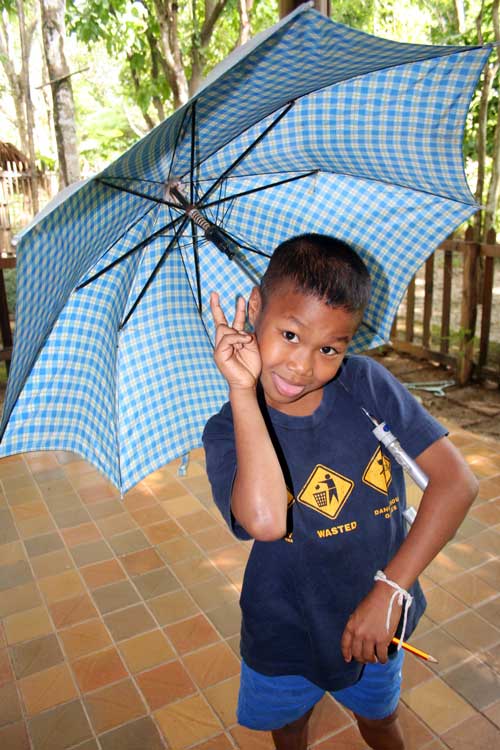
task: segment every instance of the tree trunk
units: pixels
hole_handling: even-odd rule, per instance
[[[76,130],[74,102],[71,81],[64,51],[65,29],[64,19],[65,7],[65,0],[40,0],[42,19],[43,43],[45,56],[50,79],[54,107],[53,108],[55,130],[59,163],[60,187],[64,187],[80,179],[79,158]]]
[[[238,41],[236,46],[239,46],[247,42],[251,36],[251,28],[249,15],[252,8],[254,0],[238,0],[238,6],[240,22],[240,31]]]
[[[483,238],[486,238],[489,230],[495,228],[495,216],[498,205],[500,190],[500,126],[498,118],[495,126],[490,183],[488,189],[483,229]],[[492,12],[493,26],[496,42],[500,44],[500,27],[499,12],[500,0],[494,0],[492,6]],[[498,55],[498,46],[494,54]],[[498,62],[495,69],[498,71]]]
[[[22,152],[27,155],[29,151],[26,117],[25,96],[25,92],[23,82],[21,75],[17,73],[14,65],[15,53],[13,47],[12,34],[12,30],[5,17],[0,12],[0,59],[8,82],[9,92],[14,103],[16,115],[16,123],[20,141],[19,145]]]
[[[163,52],[162,61],[165,74],[172,90],[175,109],[179,107],[187,101],[189,95],[188,90],[188,85],[183,63],[178,34],[178,3],[174,0],[154,0],[154,5],[160,30],[160,44]]]
[[[32,209],[34,214],[38,213],[39,208],[35,145],[34,140],[35,123],[34,118],[34,110],[31,95],[29,68],[29,62],[31,42],[26,26],[23,3],[22,0],[17,0],[16,4],[18,16],[22,59],[21,74],[21,78],[25,95],[24,103],[25,101],[28,154],[30,163],[30,176]]]

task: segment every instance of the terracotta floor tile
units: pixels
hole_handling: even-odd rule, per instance
[[[348,712],[337,703],[327,694],[316,704],[310,721],[308,738],[310,745],[328,735],[338,731],[352,723],[352,719]]]
[[[177,651],[181,654],[196,650],[220,639],[218,634],[214,628],[203,614],[199,614],[177,623],[167,626],[165,630]]]
[[[226,639],[226,642],[238,659],[240,657],[240,634]]]
[[[31,747],[26,728],[24,722],[19,722],[0,728],[0,747],[4,750],[31,750]]]
[[[146,714],[147,710],[137,690],[130,680],[126,680],[86,695],[84,701],[93,727],[98,734],[127,723]]]
[[[70,701],[78,696],[67,664],[61,664],[44,671],[28,676],[18,682],[28,714],[34,715],[60,704]]]
[[[47,610],[43,607],[38,607],[21,612],[9,616],[3,621],[7,641],[10,645],[16,643],[29,640],[52,633],[52,624],[48,615]]]
[[[193,540],[186,536],[177,537],[169,541],[164,542],[158,545],[158,551],[166,562],[171,564],[192,558],[200,556],[200,549],[193,541]]]
[[[118,497],[118,491],[105,479],[96,481],[88,486],[79,488],[79,494],[82,500],[86,504],[91,504]]]
[[[39,581],[39,586],[49,605],[55,602],[63,599],[75,597],[84,593],[84,588],[80,577],[76,571],[67,571],[67,572],[45,578]]]
[[[129,580],[123,580],[100,588],[93,591],[93,597],[95,602],[101,613],[105,614],[128,606],[136,603],[140,600],[136,591]]]
[[[474,714],[474,709],[438,677],[433,680],[423,683],[412,689],[403,693],[403,699],[406,705],[412,710],[437,734],[442,734]]]
[[[163,509],[159,504],[157,504],[134,510],[129,512],[139,526],[143,527],[167,520],[167,515]]]
[[[203,506],[199,500],[192,495],[185,492],[182,496],[171,499],[161,501],[162,506],[171,518],[179,519],[186,515],[202,510]]]
[[[198,605],[204,610],[208,611],[231,602],[236,602],[240,599],[236,590],[228,580],[223,576],[219,574],[208,580],[193,586],[188,587],[189,592]]]
[[[495,477],[490,479],[483,479],[479,481],[479,489],[478,498],[481,500],[488,500],[500,496],[500,477]]]
[[[241,628],[241,612],[239,602],[235,601],[221,606],[209,611],[207,616],[224,638],[232,636],[239,633]]]
[[[19,541],[14,541],[12,542],[0,545],[0,566],[11,564],[19,561],[20,560],[26,559],[22,543]]]
[[[426,576],[435,582],[435,583],[442,584],[447,581],[463,572],[463,568],[450,558],[442,551],[430,564],[425,571]]]
[[[90,515],[84,506],[75,507],[60,511],[52,512],[57,525],[61,529],[67,529],[80,526],[91,522]]]
[[[237,723],[236,711],[237,707],[240,679],[238,674],[238,676],[225,680],[205,689],[204,694],[210,705],[225,727],[229,727]]]
[[[149,505],[157,505],[157,500],[150,489],[144,485],[142,486],[138,485],[124,495],[123,506],[130,512],[146,507]]]
[[[115,642],[123,640],[155,628],[156,624],[151,615],[144,605],[140,604],[106,615],[104,618],[105,624],[109,629]]]
[[[179,525],[184,529],[186,533],[191,534],[210,527],[218,525],[218,523],[212,514],[204,509],[191,514],[183,516],[177,520]]]
[[[199,612],[198,608],[187,592],[179,590],[148,601],[148,607],[153,613],[155,617],[161,625],[167,625],[186,618]]]
[[[137,588],[142,598],[146,600],[166,594],[180,588],[181,585],[168,568],[165,567],[160,569],[151,571],[140,576],[134,578],[134,584]]]
[[[500,525],[497,525],[472,536],[469,540],[475,547],[484,552],[488,552],[492,560],[494,556],[498,556],[498,551],[500,544]]]
[[[55,530],[55,525],[48,513],[23,521],[18,522],[17,526],[20,536],[25,539],[38,535],[45,534]]]
[[[14,679],[14,674],[12,668],[8,650],[3,645],[0,649],[0,687]]]
[[[123,679],[128,675],[119,654],[114,647],[88,655],[71,663],[78,684],[83,693],[90,692],[109,684]]]
[[[21,708],[15,683],[13,682],[9,682],[0,687],[0,726],[4,726],[13,722],[19,721],[22,717]]]
[[[426,747],[427,744],[433,740],[434,735],[420,718],[407,708],[405,704],[401,702],[398,711],[400,722],[406,746],[408,750],[419,750]]]
[[[446,546],[446,555],[460,566],[464,570],[468,570],[484,563],[492,559],[492,554],[481,548],[479,548],[473,544],[474,535],[467,540],[460,540]]]
[[[182,531],[176,522],[172,520],[168,520],[154,524],[144,528],[143,530],[149,541],[153,546],[176,537],[182,535]]]
[[[488,717],[488,719],[492,722],[500,729],[500,699],[497,702],[488,707],[484,709],[483,713]]]
[[[493,588],[500,590],[500,559],[494,559],[475,569],[474,574]]]
[[[57,497],[64,497],[72,494],[73,488],[70,482],[65,478],[60,479],[56,479],[45,482],[38,482],[38,487],[46,501],[50,500]]]
[[[0,567],[0,591],[3,591],[26,584],[33,580],[33,578],[29,564],[26,560],[20,560],[14,563]]]
[[[479,615],[487,620],[492,624],[498,627],[500,623],[500,596],[498,596],[494,599],[490,600],[484,604],[479,606],[476,611]]]
[[[176,498],[185,494],[185,489],[183,485],[176,481],[166,481],[164,480],[157,483],[151,482],[150,486],[153,488],[155,497],[159,500],[164,501]]]
[[[145,670],[152,667],[175,658],[175,654],[162,632],[158,630],[154,630],[134,637],[119,644],[120,651],[129,669],[133,673]]]
[[[227,574],[230,571],[245,565],[248,559],[248,552],[247,548],[243,547],[239,544],[233,544],[233,545],[217,551],[212,552],[209,556],[210,559],[219,570]]]
[[[412,655],[406,653],[403,668],[403,675],[402,690],[410,689],[421,683],[434,677],[434,672],[428,667],[424,661],[417,657],[413,657]]]
[[[476,715],[467,719],[456,727],[444,734],[443,738],[447,745],[452,750],[483,750],[486,748],[494,748],[500,746],[500,731],[482,716]]]
[[[188,670],[198,685],[202,689],[235,675],[239,673],[240,667],[239,661],[227,644],[221,642],[184,656],[183,660]]]
[[[241,592],[243,584],[244,573],[245,571],[245,566],[241,566],[240,568],[236,568],[226,573],[227,576],[238,592]]]
[[[492,626],[476,613],[471,611],[467,611],[442,626],[445,631],[449,633],[467,648],[470,650],[482,650],[500,641],[500,630]]]
[[[72,569],[75,565],[66,549],[61,549],[54,552],[42,555],[33,559],[31,563],[36,577],[42,578],[59,574]]]
[[[126,576],[119,562],[115,558],[90,565],[82,568],[81,573],[87,585],[90,589],[94,589],[125,579]]]
[[[108,540],[116,555],[121,556],[149,547],[150,543],[141,529],[133,529],[131,531],[113,536]]]
[[[83,656],[103,649],[107,647],[111,644],[111,640],[105,627],[98,619],[93,619],[75,625],[59,632],[68,659],[73,661]]]
[[[233,750],[233,745],[226,735],[220,734],[206,741],[196,745],[192,746],[192,750]]]
[[[101,519],[96,522],[102,534],[106,539],[116,535],[119,535],[136,528],[136,526],[132,518],[126,513],[123,512],[114,516],[108,517]]]
[[[20,537],[17,531],[10,511],[6,506],[3,496],[0,491],[0,543],[1,545],[14,542]]]
[[[126,555],[121,558],[121,562],[130,576],[134,576],[143,574],[152,570],[164,567],[164,563],[157,551],[151,547],[143,550]]]
[[[167,704],[185,697],[196,692],[195,686],[180,661],[176,660],[136,675],[137,682],[151,710],[155,710]]]
[[[106,518],[115,516],[123,511],[123,507],[121,501],[118,499],[112,499],[102,502],[94,503],[87,505],[88,511],[91,516],[95,521]]]
[[[64,545],[60,535],[57,531],[52,533],[36,536],[25,540],[25,546],[29,557],[32,558],[62,549]]]
[[[215,567],[208,558],[199,552],[198,556],[184,561],[172,564],[171,567],[177,578],[186,586],[191,586],[214,577],[216,575],[220,575]]]
[[[464,661],[471,656],[471,651],[457,641],[450,635],[440,628],[438,628],[418,637],[412,637],[412,644],[432,655],[438,660],[438,664],[427,663],[427,666],[435,672],[441,672],[458,664]]]
[[[59,629],[68,627],[75,624],[98,616],[97,610],[87,594],[83,594],[78,596],[64,600],[56,602],[48,608],[54,621],[55,626]]]
[[[30,734],[33,740],[34,750],[61,750],[78,744],[92,737],[92,731],[80,701],[76,700],[31,718],[29,722]]]
[[[229,730],[237,745],[240,750],[272,750],[275,746],[270,732],[266,732],[254,731],[238,725]],[[357,750],[354,745],[348,749],[351,750]],[[362,750],[365,750],[365,745],[361,746]]]
[[[225,528],[221,526],[217,526],[217,527],[206,529],[197,533],[193,534],[193,539],[206,551],[211,551],[230,546],[234,544],[234,536]]]
[[[457,531],[455,539],[465,540],[478,533],[485,529],[485,525],[473,518],[469,515],[464,520]]]
[[[443,676],[444,681],[457,693],[461,695],[472,705],[478,710],[482,710],[496,700],[497,700],[500,694],[500,676],[480,659],[471,659],[458,667],[447,672]]]
[[[36,585],[34,581],[8,590],[8,595],[0,595],[0,618],[5,618],[12,614],[34,608],[35,605],[41,604],[41,598]]]
[[[467,605],[463,602],[450,594],[440,586],[436,586],[426,593],[427,603],[427,607],[426,614],[433,622],[440,623],[450,619],[450,617],[454,617],[467,609]]]
[[[452,594],[463,601],[470,606],[476,606],[498,593],[493,588],[472,573],[468,572],[458,576],[446,582],[445,588]]]
[[[72,508],[79,509],[83,507],[80,499],[76,492],[72,491],[49,498],[45,497],[45,501],[51,512],[52,513],[58,513]]]
[[[113,554],[107,542],[103,538],[102,540],[87,543],[71,548],[71,553],[76,565],[81,567],[111,559],[113,558]]]
[[[493,500],[482,504],[473,508],[470,512],[472,518],[488,526],[493,526],[500,523],[500,510]]]
[[[99,738],[102,750],[163,750],[165,746],[158,730],[151,717],[148,716],[131,722],[123,726],[101,735]]]
[[[64,661],[64,657],[55,634],[47,636],[16,645],[11,650],[11,656],[16,678],[19,679],[54,666]]]
[[[172,750],[181,750],[221,732],[222,727],[220,722],[201,696],[196,695],[166,706],[155,713],[155,717]]]

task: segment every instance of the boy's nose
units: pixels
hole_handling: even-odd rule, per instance
[[[290,358],[288,365],[290,372],[303,377],[305,376],[310,377],[313,371],[311,356],[306,352],[297,352],[294,357]]]

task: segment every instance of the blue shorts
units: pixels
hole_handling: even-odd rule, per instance
[[[321,699],[325,691],[303,677],[296,675],[268,676],[255,672],[243,660],[237,714],[239,723],[251,729],[268,731],[280,728],[302,716]],[[355,713],[367,719],[383,719],[395,711],[399,701],[402,675],[401,675],[404,653],[400,650],[384,664],[367,664],[359,681],[355,685],[330,693],[338,702]]]

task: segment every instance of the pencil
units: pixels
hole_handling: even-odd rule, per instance
[[[438,660],[431,655],[399,639],[395,637],[392,638],[392,643],[397,644],[401,643],[401,647],[411,653],[423,659],[434,663],[438,663]]]

